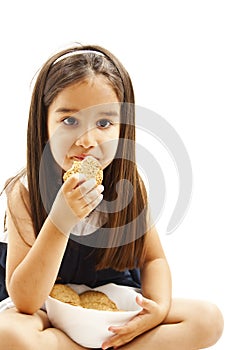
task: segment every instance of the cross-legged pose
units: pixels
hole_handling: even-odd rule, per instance
[[[153,221],[153,208],[149,208],[145,186],[137,168],[135,149],[135,109],[133,88],[128,73],[116,57],[106,49],[98,46],[75,46],[55,54],[45,62],[37,76],[32,94],[27,133],[27,164],[24,170],[6,182],[4,190],[7,196],[6,224],[7,236],[7,247],[5,288],[1,288],[0,319],[0,350],[80,350],[84,348],[50,323],[44,304],[55,283],[85,284],[93,288],[110,282],[139,289],[141,293],[135,299],[142,308],[142,312],[120,328],[113,324],[110,328],[113,335],[102,344],[102,349],[119,347],[123,350],[190,350],[206,348],[216,343],[221,335],[223,327],[222,313],[213,303],[195,300],[173,299],[171,293],[171,277],[168,263]],[[95,179],[89,179],[84,175],[74,173],[64,181],[63,174],[72,167],[74,161],[79,162],[89,156],[97,160],[103,171],[103,184],[97,184]],[[6,247],[1,243],[1,264],[6,254]]]

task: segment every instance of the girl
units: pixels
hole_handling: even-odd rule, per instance
[[[65,334],[51,325],[43,305],[55,283],[75,283],[96,287],[110,282],[142,289],[142,297],[137,297],[137,303],[143,308],[142,312],[123,327],[111,327],[113,336],[102,344],[102,348],[142,349],[181,350],[206,348],[214,344],[220,337],[223,327],[222,315],[216,306],[203,301],[175,300],[171,299],[171,278],[168,264],[155,228],[149,219],[145,187],[138,173],[135,158],[135,146],[134,97],[132,85],[127,72],[121,64],[109,51],[97,46],[76,46],[56,54],[45,63],[38,75],[32,96],[28,126],[27,149],[27,169],[6,184],[8,203],[6,221],[8,240],[6,275],[6,286],[10,297],[1,303],[0,324],[0,349],[35,350],[43,349],[82,350],[81,346],[75,343]],[[72,165],[73,161],[84,159],[89,154],[99,161],[104,171],[103,185],[96,186],[96,182],[74,174],[63,183],[62,176]]]

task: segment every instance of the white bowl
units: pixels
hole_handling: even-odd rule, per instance
[[[115,285],[111,283],[94,289],[87,287],[89,286],[69,284],[69,286],[75,290],[79,294],[87,290],[94,290],[103,292],[113,301],[114,301],[119,309],[125,311],[103,311],[83,308],[79,306],[74,306],[60,301],[49,296],[45,303],[48,316],[53,326],[63,331],[73,340],[82,346],[92,348],[100,348],[103,342],[114,334],[108,330],[109,326],[119,326],[124,324],[139,313],[142,309],[136,302],[136,297],[137,293],[133,288]]]

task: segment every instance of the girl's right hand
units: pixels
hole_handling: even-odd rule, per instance
[[[55,224],[58,229],[68,237],[72,229],[78,221],[84,218],[90,214],[98,205],[102,201],[103,197],[102,193],[104,189],[103,185],[96,186],[96,182],[95,179],[86,180],[83,176],[78,174],[74,174],[66,180],[60,189],[56,197],[50,212],[49,215],[50,220]]]

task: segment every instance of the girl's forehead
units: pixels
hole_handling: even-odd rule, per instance
[[[61,90],[55,98],[50,106],[49,110],[56,108],[69,108],[84,109],[88,108],[92,106],[106,104],[115,103],[119,102],[117,95],[113,88],[107,80],[103,76],[96,77],[87,79],[74,83],[68,86]]]

